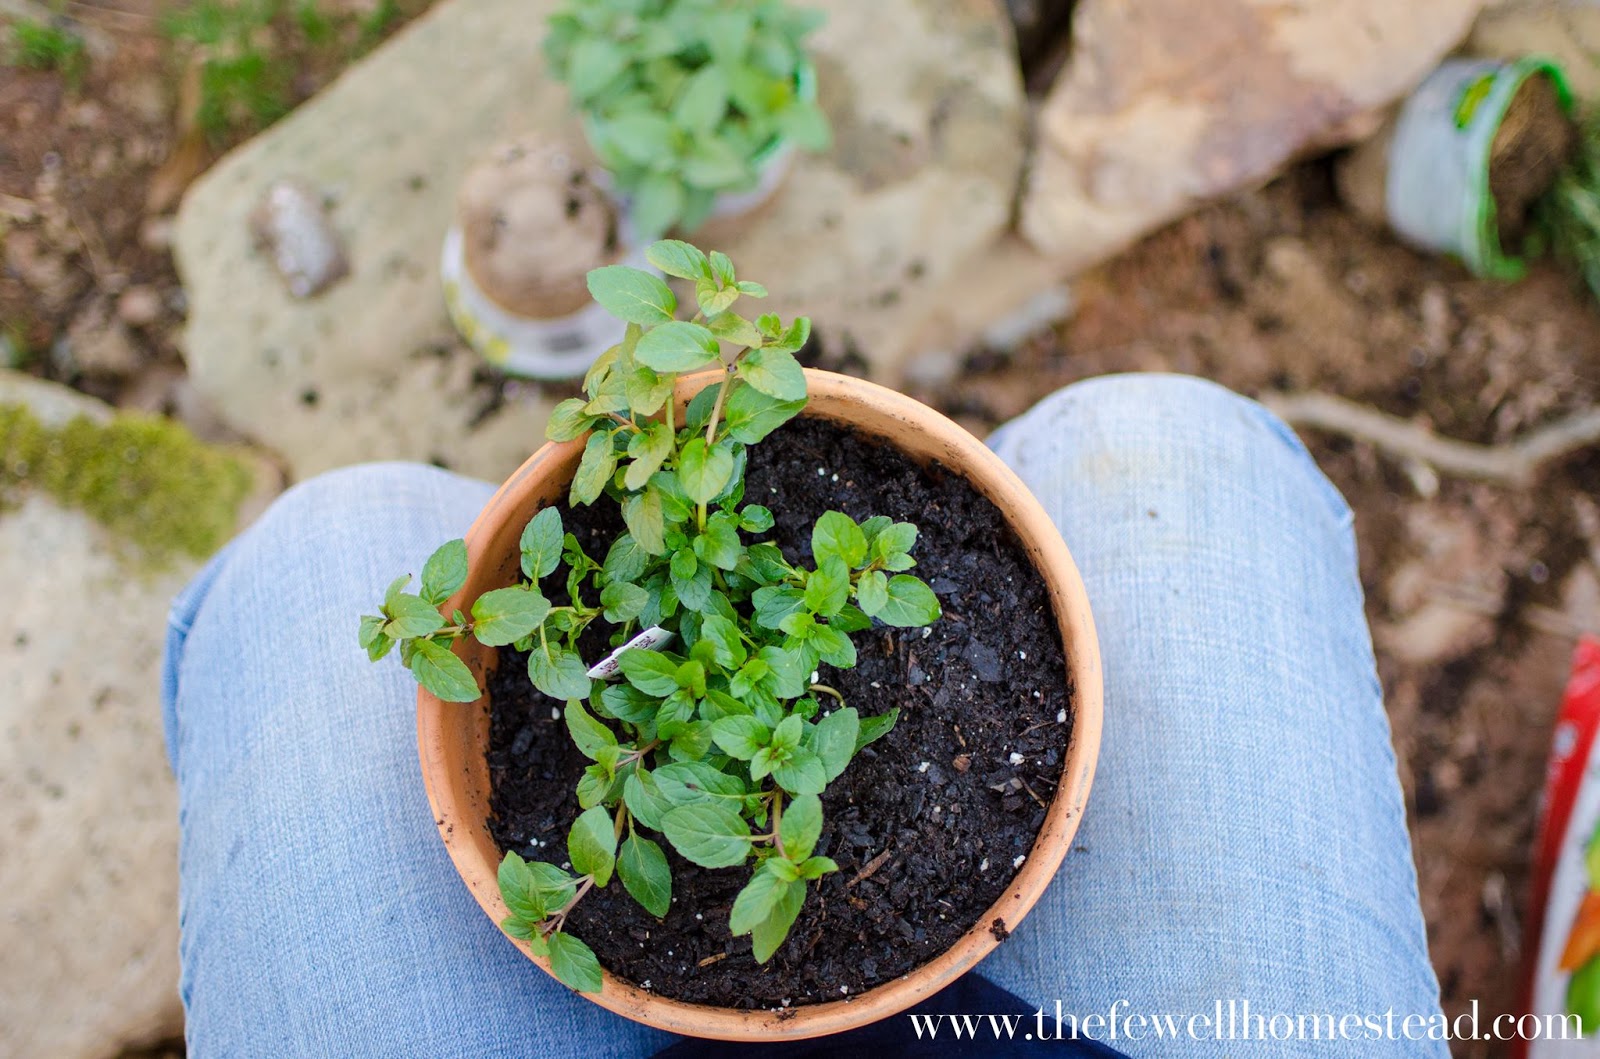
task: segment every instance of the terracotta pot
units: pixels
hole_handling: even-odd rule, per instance
[[[1060,783],[1030,855],[1006,891],[950,949],[909,974],[848,999],[775,1011],[720,1008],[677,1001],[651,994],[607,973],[601,993],[584,995],[616,1013],[672,1033],[730,1040],[800,1039],[845,1031],[896,1014],[944,988],[997,947],[988,925],[999,916],[1013,929],[1040,897],[1065,858],[1086,802],[1098,756],[1102,717],[1102,677],[1097,639],[1083,583],[1056,527],[1013,472],[967,431],[928,407],[889,389],[842,375],[807,370],[810,399],[805,415],[841,422],[866,435],[881,438],[920,461],[935,461],[959,472],[1000,509],[1046,581],[1063,640],[1074,697],[1075,716]],[[487,695],[471,704],[445,703],[418,689],[418,737],[423,776],[440,833],[457,869],[495,925],[509,914],[498,890],[497,870],[502,855],[489,833],[490,781],[485,757],[491,717]],[[519,535],[532,515],[565,496],[583,448],[582,440],[543,446],[494,495],[467,534],[471,576],[447,607],[465,609],[483,592],[512,584],[519,578]],[[467,637],[456,648],[482,680],[497,654]],[[680,380],[677,399],[682,405],[722,373],[706,372]],[[547,960],[529,956],[548,972]]]

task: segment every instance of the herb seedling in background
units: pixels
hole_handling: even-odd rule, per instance
[[[632,203],[636,229],[648,238],[677,225],[691,231],[706,218],[718,193],[750,190],[758,181],[761,166],[785,140],[805,149],[823,149],[831,139],[827,119],[800,83],[810,73],[801,42],[821,21],[820,14],[793,8],[781,0],[571,0],[550,18],[545,52],[555,76],[568,87],[590,143]]]
[[[498,872],[502,895],[511,912],[502,929],[548,957],[558,978],[578,990],[599,990],[601,968],[588,946],[562,929],[574,904],[615,877],[651,915],[668,913],[672,882],[659,834],[686,859],[707,869],[755,864],[729,915],[733,935],[751,935],[755,959],[765,963],[786,937],[804,901],[806,884],[838,867],[814,851],[824,825],[820,796],[863,747],[891,730],[898,712],[863,718],[820,678],[819,665],[850,669],[858,657],[850,636],[877,621],[900,628],[927,625],[941,614],[934,592],[910,573],[917,527],[880,516],[859,523],[839,511],[826,512],[811,529],[809,562],[792,563],[763,535],[775,525],[772,511],[744,501],[745,450],[800,412],[807,400],[806,379],[794,354],[809,338],[809,320],[734,313],[740,299],[765,297],[763,286],[738,279],[728,257],[667,240],[650,247],[648,261],[664,273],[693,282],[698,312],[677,320],[678,299],[663,281],[644,271],[613,265],[588,274],[595,301],[629,324],[623,342],[603,355],[584,380],[585,396],[564,401],[553,412],[548,434],[555,441],[588,438],[570,491],[573,504],[617,503],[627,528],[599,559],[589,556],[551,507],[531,519],[520,539],[523,583],[480,595],[468,614],[438,610],[466,582],[468,561],[463,541],[448,542],[425,563],[418,594],[407,593],[408,577],[391,584],[380,613],[361,618],[360,641],[375,661],[395,647],[418,681],[444,701],[479,698],[477,681],[449,646],[459,636],[527,652],[529,680],[543,693],[566,702],[565,725],[589,764],[575,791],[581,810],[567,839],[570,870],[507,853]],[[581,634],[598,620],[615,648],[657,625],[676,634],[672,650],[623,650],[620,683],[592,681],[577,648]],[[699,392],[678,421],[672,397],[679,374],[719,366],[725,378]]]
[[[77,88],[87,67],[87,54],[82,37],[62,24],[19,18],[10,24],[10,38],[5,57],[7,64],[26,69],[53,71],[61,74],[70,86]]]
[[[1593,110],[1584,116],[1579,126],[1579,144],[1571,162],[1535,207],[1536,234],[1546,242],[1555,256],[1577,272],[1596,297],[1600,299],[1600,110]]]

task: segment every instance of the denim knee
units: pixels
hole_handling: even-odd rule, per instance
[[[1322,501],[1337,524],[1348,527],[1352,518],[1347,502],[1322,472],[1293,430],[1264,406],[1210,381],[1178,374],[1143,373],[1100,376],[1069,385],[1047,396],[1022,415],[998,428],[989,444],[1026,478],[1044,462],[1070,458],[1086,469],[1126,463],[1107,450],[1136,444],[1161,446],[1165,463],[1183,466],[1198,474],[1220,468],[1211,458],[1226,452],[1253,466],[1268,466],[1299,477]]]

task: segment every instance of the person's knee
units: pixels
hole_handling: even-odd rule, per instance
[[[1264,406],[1215,383],[1190,376],[1152,373],[1102,376],[1072,384],[1048,396],[1017,419],[999,429],[990,444],[1025,478],[1066,475],[1127,480],[1154,474],[1211,476],[1230,473],[1276,473],[1300,479],[1326,502],[1337,519],[1348,520],[1349,509],[1291,429]]]
[[[337,522],[344,516],[358,516],[373,509],[392,506],[408,497],[435,491],[457,477],[431,465],[403,462],[381,462],[355,465],[328,471],[293,485],[272,503],[258,524],[284,529]]]

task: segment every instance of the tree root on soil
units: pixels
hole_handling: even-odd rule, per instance
[[[1513,441],[1488,447],[1440,436],[1429,429],[1346,399],[1323,393],[1265,395],[1261,402],[1292,426],[1336,434],[1369,444],[1393,458],[1425,464],[1441,473],[1509,485],[1528,485],[1544,465],[1600,441],[1600,409],[1587,409],[1531,431]]]

